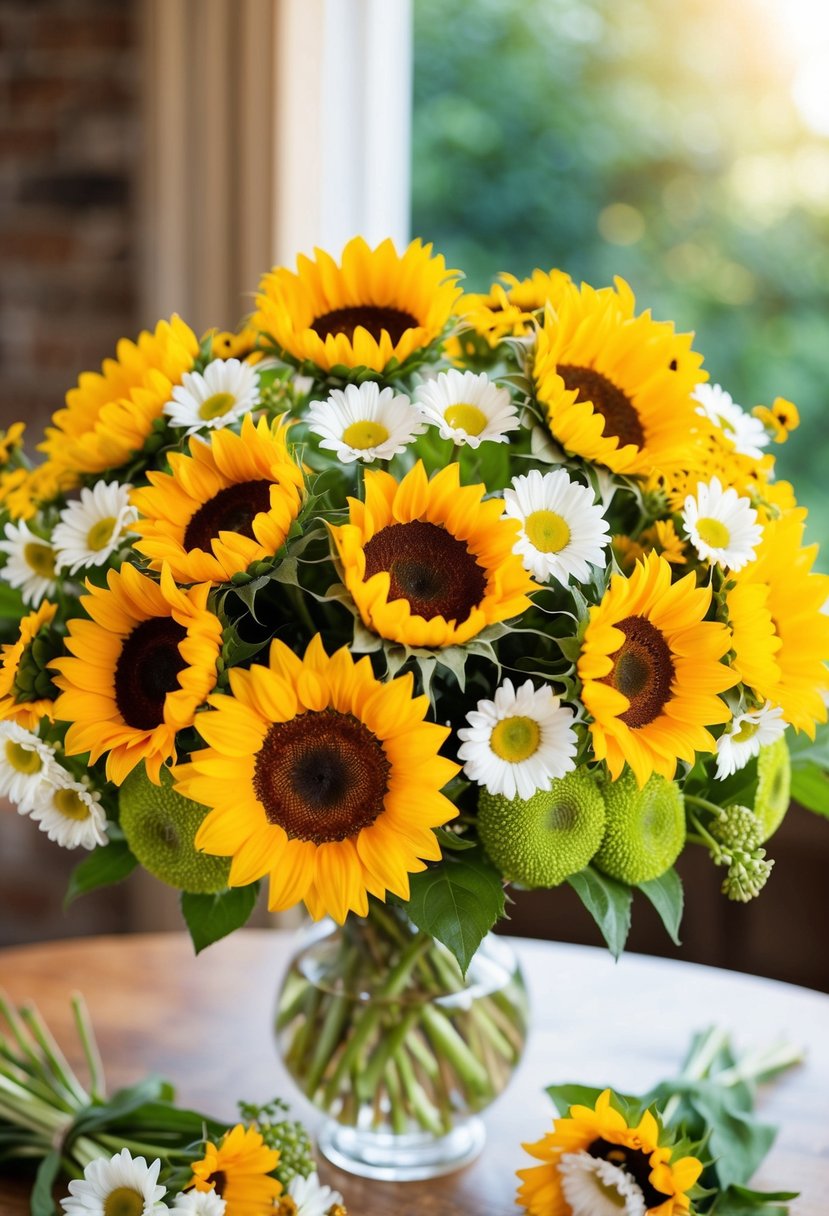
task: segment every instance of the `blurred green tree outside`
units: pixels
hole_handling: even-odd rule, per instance
[[[415,85],[413,171],[413,228],[466,273],[468,290],[484,290],[502,269],[519,275],[556,266],[598,286],[619,275],[631,282],[641,306],[694,332],[709,374],[747,408],[785,395],[800,406],[802,425],[783,448],[774,446],[779,476],[794,481],[799,501],[810,508],[807,539],[824,541],[820,565],[829,570],[829,497],[826,474],[829,463],[829,98],[810,126],[795,100],[806,68],[822,67],[829,80],[829,20],[793,27],[801,37],[801,57],[792,34],[792,14],[808,17],[809,0],[596,0],[475,0],[415,0]]]

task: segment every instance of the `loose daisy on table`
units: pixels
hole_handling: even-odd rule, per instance
[[[611,1105],[611,1090],[604,1090],[593,1107],[573,1105],[567,1117],[554,1119],[553,1130],[536,1143],[523,1145],[527,1152],[543,1164],[517,1171],[522,1182],[515,1200],[532,1216],[651,1216],[683,1216],[691,1210],[689,1194],[702,1173],[702,1163],[692,1155],[673,1159],[675,1150],[660,1142],[660,1126],[649,1110],[644,1113],[636,1126],[629,1126],[624,1116]]]
[[[570,479],[564,469],[541,474],[537,469],[513,479],[511,488],[504,489],[505,516],[519,521],[521,531],[513,551],[521,556],[525,568],[539,581],[554,579],[566,585],[572,577],[582,582],[590,578],[592,566],[603,568],[607,562],[605,548],[610,540],[609,528],[599,505],[595,504],[592,490]]]
[[[22,814],[31,811],[35,795],[40,787],[49,777],[56,765],[54,750],[36,735],[13,721],[0,721],[0,796],[9,799]]]
[[[85,1168],[83,1180],[72,1180],[68,1185],[70,1197],[60,1200],[65,1216],[160,1216],[169,1210],[162,1201],[167,1189],[157,1183],[161,1161],[155,1160],[149,1167],[144,1157],[133,1158],[128,1149],[124,1148],[110,1159],[96,1158]]]
[[[18,523],[7,523],[5,529],[5,539],[0,542],[0,553],[7,553],[6,565],[0,570],[0,578],[21,591],[23,602],[35,606],[47,596],[53,593],[57,584],[55,549],[47,541],[31,532],[26,522],[22,520]]]
[[[33,794],[30,817],[52,841],[67,849],[84,848],[88,850],[107,843],[106,816],[100,804],[100,794],[85,784],[74,780],[70,774],[59,766],[54,766],[46,779],[42,780]]]
[[[503,794],[509,798],[530,798],[538,789],[548,789],[552,779],[561,777],[574,768],[577,740],[572,728],[573,710],[563,706],[548,684],[537,690],[529,679],[516,690],[507,678],[495,692],[494,700],[482,700],[467,715],[468,726],[457,731],[463,745],[457,755],[464,763],[464,771],[471,780],[486,787],[491,794]]]
[[[180,384],[172,389],[172,398],[164,407],[164,412],[173,428],[187,428],[187,436],[205,428],[218,428],[230,426],[255,407],[259,398],[259,373],[254,367],[235,358],[212,360],[202,372],[185,372]]]
[[[311,403],[307,418],[309,430],[321,438],[320,448],[334,452],[341,462],[388,460],[404,451],[416,436],[427,428],[407,396],[397,393],[390,386],[381,390],[374,381],[365,381],[360,385],[348,384],[344,390],[334,389],[325,401]]]
[[[97,482],[93,488],[81,488],[78,501],[70,503],[61,513],[59,522],[53,531],[52,538],[57,566],[65,568],[72,574],[85,567],[103,565],[123,541],[129,527],[138,517],[138,510],[129,503],[132,487],[127,484]]]
[[[307,1178],[297,1173],[288,1185],[287,1194],[280,1199],[275,1216],[330,1216],[339,1209],[344,1212],[342,1195],[330,1187],[321,1184],[317,1172],[312,1172]]]
[[[769,444],[769,436],[760,420],[743,410],[720,385],[712,383],[701,383],[694,388],[693,397],[698,404],[697,414],[706,418],[723,432],[733,445],[737,452],[755,459],[761,459],[763,455],[762,449]]]
[[[725,490],[716,476],[708,483],[698,482],[696,496],[689,495],[685,500],[682,518],[684,527],[692,544],[701,558],[738,572],[754,559],[763,534],[763,528],[757,521],[757,513],[747,498],[740,497],[732,486]]]
[[[478,374],[451,369],[420,385],[415,394],[416,403],[427,423],[438,427],[441,438],[451,440],[455,443],[476,448],[483,442],[507,442],[507,435],[520,427],[518,412],[507,390],[496,386],[485,373]]]
[[[758,755],[761,748],[775,742],[783,736],[787,724],[783,721],[783,710],[767,701],[761,708],[736,715],[726,730],[717,741],[717,761],[716,778],[722,780],[745,767],[749,760]]]

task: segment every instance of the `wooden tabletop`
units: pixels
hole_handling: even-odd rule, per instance
[[[522,1141],[537,1139],[547,1128],[553,1111],[542,1087],[553,1082],[576,1081],[636,1092],[675,1072],[691,1032],[714,1022],[733,1029],[739,1045],[760,1045],[785,1035],[808,1048],[808,1063],[766,1088],[759,1103],[763,1116],[781,1125],[778,1141],[754,1182],[768,1189],[801,1190],[791,1216],[827,1216],[829,1202],[829,996],[771,981],[684,963],[627,955],[615,966],[607,952],[591,948],[514,939],[530,989],[533,1029],[526,1055],[510,1088],[485,1116],[489,1137],[481,1158],[462,1172],[427,1183],[387,1184],[357,1179],[322,1164],[323,1177],[342,1191],[353,1216],[504,1216],[514,1210],[514,1170],[530,1163],[519,1147]],[[186,937],[176,934],[80,939],[0,951],[0,984],[18,1004],[34,999],[75,1064],[80,1062],[70,1029],[68,997],[75,989],[84,992],[97,1028],[111,1090],[155,1071],[175,1082],[181,1102],[230,1121],[238,1098],[263,1102],[278,1093],[290,1100],[295,1114],[313,1127],[319,1117],[293,1087],[276,1054],[271,1027],[276,992],[292,946],[291,933],[249,930],[215,945],[196,960]],[[0,1179],[0,1216],[28,1214],[27,1189],[19,1180]]]

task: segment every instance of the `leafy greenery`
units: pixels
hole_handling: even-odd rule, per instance
[[[65,908],[81,895],[100,887],[114,884],[126,878],[137,866],[137,861],[124,840],[115,838],[104,846],[97,848],[75,867],[70,877],[64,903]]]
[[[407,913],[417,927],[445,945],[456,958],[464,975],[482,939],[504,914],[505,899],[501,876],[483,857],[479,851],[465,850],[445,857],[441,865],[413,876],[410,881],[411,897],[406,906]]]
[[[217,894],[195,894],[181,892],[181,909],[197,954],[213,943],[245,925],[253,911],[258,897],[260,884],[254,883],[247,886],[232,888]]]
[[[575,891],[596,922],[611,952],[616,960],[622,954],[630,928],[631,920],[632,888],[609,877],[589,866],[565,880]]]

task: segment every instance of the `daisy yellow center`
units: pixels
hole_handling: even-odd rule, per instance
[[[35,542],[29,542],[24,547],[23,554],[25,561],[36,575],[46,578],[55,578],[55,557],[54,552],[50,546]]]
[[[639,1148],[631,1148],[611,1142],[603,1138],[598,1138],[589,1145],[586,1151],[594,1158],[603,1159],[622,1169],[634,1180],[641,1191],[648,1211],[664,1203],[667,1197],[666,1193],[658,1191],[649,1180],[652,1169],[649,1153]]]
[[[375,421],[364,420],[350,424],[343,433],[343,442],[354,449],[364,451],[378,446],[389,439],[389,431],[384,425]]]
[[[270,729],[255,759],[254,790],[265,811],[268,822],[282,828],[290,838],[321,843],[345,840],[372,824],[383,811],[391,767],[381,743],[365,725],[352,715],[324,709],[318,712],[306,712],[287,722],[274,724]]]
[[[166,696],[179,688],[178,675],[187,665],[179,650],[179,645],[187,635],[186,629],[168,617],[143,621],[124,639],[114,678],[116,704],[126,724],[138,730],[153,730],[163,722]]]
[[[53,802],[56,810],[65,818],[76,821],[86,820],[91,815],[88,805],[84,802],[76,791],[69,789],[59,789],[54,793]]]
[[[756,735],[760,728],[758,723],[747,720],[742,723],[732,736],[732,741],[739,744],[747,742]]]
[[[644,617],[632,616],[616,624],[615,628],[625,635],[625,640],[615,656],[613,669],[606,680],[630,701],[628,709],[618,715],[620,720],[631,729],[641,728],[657,718],[670,698],[674,671],[670,648],[660,630]]]
[[[532,512],[525,520],[524,529],[528,538],[533,546],[541,553],[557,553],[564,549],[570,540],[571,534],[570,528],[566,520],[556,512],[544,509]]]
[[[201,404],[198,411],[199,418],[204,421],[209,421],[230,411],[236,403],[236,397],[231,392],[217,392],[205,399]]]
[[[519,763],[527,759],[537,751],[540,741],[540,732],[537,722],[530,717],[517,715],[501,720],[492,731],[490,742],[491,749],[500,759],[513,763]]]
[[[86,543],[89,552],[97,552],[105,548],[110,542],[117,523],[115,517],[109,516],[96,521],[88,531]]]
[[[33,775],[41,771],[43,766],[41,758],[36,751],[25,748],[18,743],[8,739],[4,748],[8,764],[18,772],[28,775]]]
[[[701,540],[708,546],[719,549],[726,547],[730,542],[730,533],[727,527],[719,520],[712,517],[704,517],[697,520],[696,527]]]
[[[336,309],[324,314],[312,321],[310,328],[323,340],[330,336],[345,335],[349,340],[353,339],[354,331],[359,327],[365,328],[378,342],[383,331],[387,332],[393,344],[396,345],[406,330],[417,327],[419,323],[416,318],[407,312],[396,308],[372,305],[363,305]]]
[[[450,427],[459,429],[472,436],[479,436],[486,426],[488,421],[487,416],[475,405],[468,403],[458,403],[447,407],[444,416],[447,423]]]
[[[145,1203],[143,1195],[132,1187],[119,1187],[109,1193],[104,1201],[103,1208],[103,1216],[141,1216],[144,1211]]]
[[[219,538],[219,533],[223,531],[235,533],[253,539],[253,521],[256,515],[270,510],[270,491],[273,483],[263,479],[235,484],[220,491],[194,513],[184,531],[183,546],[187,552],[197,549],[210,553],[212,540]]]
[[[428,620],[438,616],[461,623],[467,620],[471,612],[482,600],[486,591],[486,574],[465,543],[440,526],[424,521],[387,525],[365,544],[365,580],[384,570],[390,575],[389,601],[406,599],[412,613]]]
[[[592,402],[593,410],[604,419],[604,438],[617,437],[620,448],[630,444],[642,449],[645,444],[645,435],[638,413],[626,394],[601,373],[593,369],[572,365],[559,365],[556,370],[569,391],[577,390],[576,401]]]

